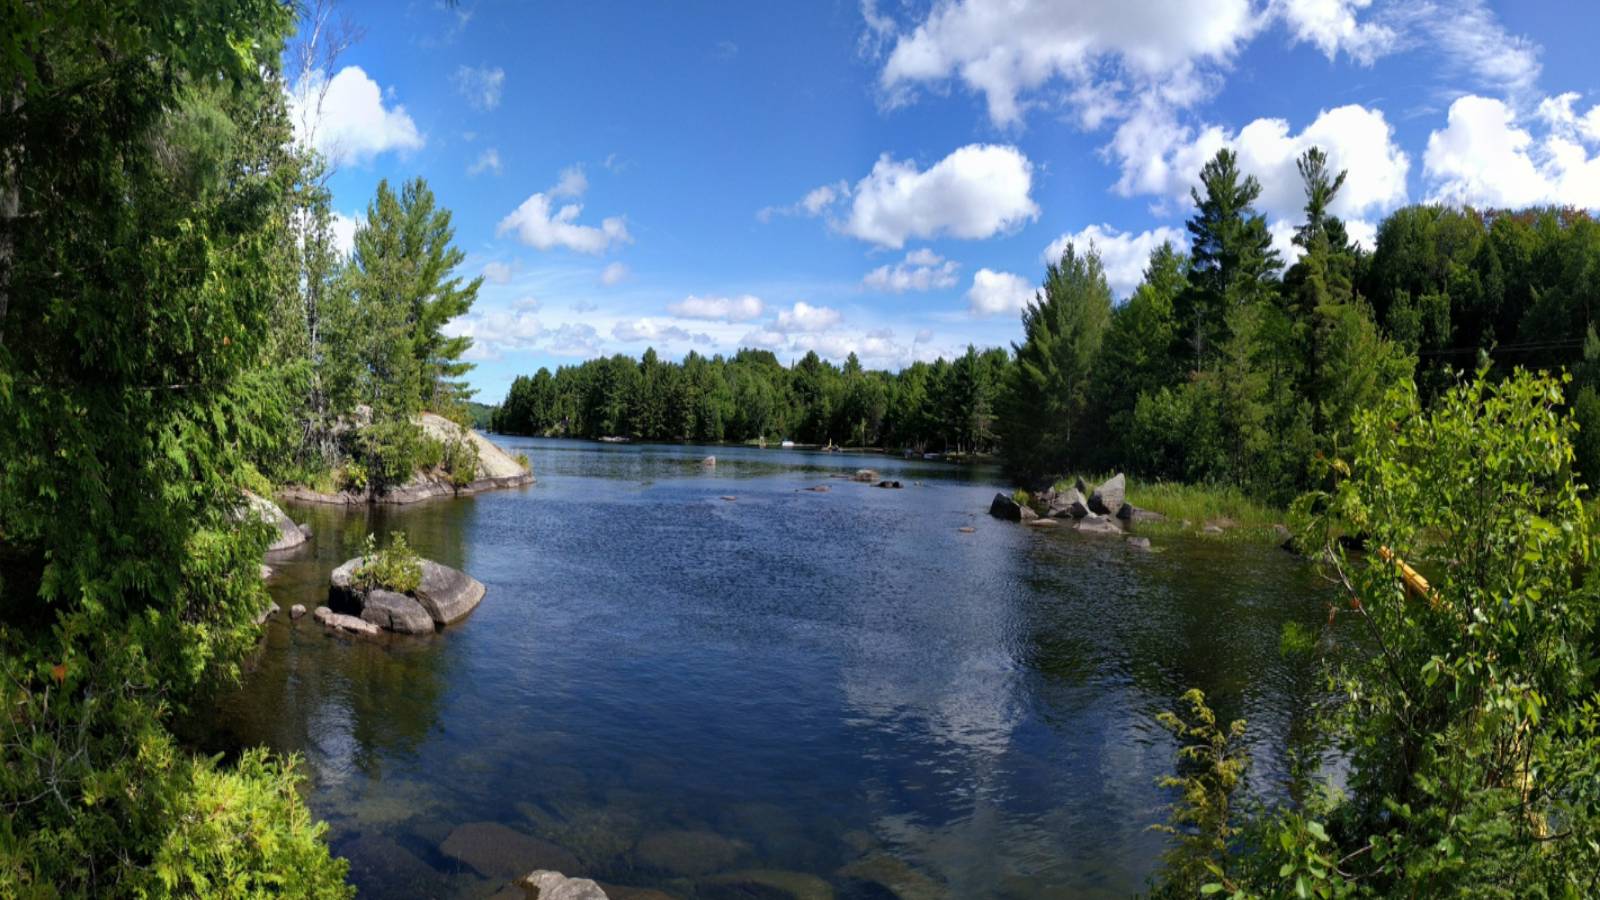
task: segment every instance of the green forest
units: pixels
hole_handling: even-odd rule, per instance
[[[1175,896],[1593,896],[1600,888],[1600,640],[1591,480],[1600,476],[1600,341],[1592,327],[1600,273],[1600,229],[1584,211],[1402,207],[1382,221],[1371,251],[1356,246],[1330,207],[1345,178],[1315,149],[1299,159],[1306,200],[1292,264],[1273,251],[1255,179],[1224,149],[1198,173],[1188,252],[1160,247],[1132,296],[1116,303],[1094,247],[1072,247],[1047,267],[1016,344],[883,373],[810,355],[787,367],[769,351],[671,361],[617,356],[518,379],[496,410],[470,404],[466,342],[443,328],[473,306],[480,281],[460,277],[449,213],[421,179],[377,188],[347,259],[334,248],[326,161],[297,147],[285,107],[285,55],[297,9],[276,0],[12,4],[0,36],[0,700],[0,897],[346,897],[355,893],[302,794],[297,760],[256,748],[214,759],[180,740],[182,718],[239,676],[270,599],[259,573],[269,529],[239,514],[244,492],[295,483],[375,492],[426,469],[461,474],[461,447],[425,437],[413,421],[424,410],[514,433],[698,441],[774,441],[999,455],[1018,482],[1043,483],[1071,471],[1122,468],[1145,478],[1236,486],[1293,511],[1299,547],[1341,593],[1328,618],[1351,621],[1366,650],[1327,674],[1341,701],[1316,721],[1347,775],[1339,787],[1315,781],[1317,760],[1305,760],[1286,801],[1267,809],[1243,798],[1248,725],[1219,722],[1196,693],[1162,718],[1181,748],[1171,779],[1173,848],[1152,889]],[[1432,588],[1417,589],[1398,559],[1427,568]]]
[[[1122,469],[1147,478],[1238,486],[1284,506],[1315,481],[1314,460],[1348,448],[1352,418],[1395,384],[1414,380],[1425,401],[1482,367],[1501,375],[1516,367],[1571,372],[1570,405],[1583,428],[1578,439],[1580,472],[1600,472],[1600,346],[1591,326],[1590,304],[1600,266],[1600,226],[1583,210],[1484,211],[1425,205],[1403,207],[1382,220],[1371,251],[1352,243],[1342,222],[1328,211],[1345,178],[1314,148],[1298,161],[1305,192],[1304,216],[1293,239],[1300,256],[1290,265],[1273,249],[1266,221],[1254,208],[1261,186],[1225,149],[1198,172],[1188,254],[1164,244],[1151,255],[1142,282],[1123,303],[1113,298],[1094,247],[1071,247],[1045,271],[1037,296],[1022,315],[1024,340],[1008,349],[971,349],[956,359],[914,363],[896,372],[863,369],[854,356],[838,367],[810,353],[787,368],[771,352],[746,349],[729,358],[691,353],[681,363],[620,355],[518,377],[490,421],[498,432],[592,438],[614,435],[653,440],[797,442],[919,451],[999,453],[1021,481],[1037,482],[1074,471]]]

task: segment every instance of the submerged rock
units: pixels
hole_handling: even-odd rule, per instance
[[[836,874],[840,877],[869,882],[882,886],[902,900],[940,900],[949,896],[949,892],[938,882],[899,858],[882,851],[875,851],[839,869]]]
[[[1135,537],[1129,537],[1127,543],[1130,548],[1141,551],[1148,552],[1152,549],[1150,540],[1145,537],[1133,536]]]
[[[1104,515],[1113,515],[1117,513],[1125,501],[1125,479],[1122,473],[1118,473],[1095,489],[1089,498],[1088,506],[1092,512]]]
[[[513,879],[533,869],[576,871],[580,863],[570,852],[554,844],[526,834],[496,822],[475,822],[459,826],[451,832],[440,847],[442,853],[467,865],[484,875],[492,878]]]
[[[901,482],[897,480],[884,480],[878,482],[876,486],[880,488],[901,489],[903,486]]]
[[[371,636],[381,635],[381,630],[378,626],[354,616],[336,613],[326,606],[319,606],[313,613],[314,620],[330,629]]]
[[[775,869],[747,869],[707,878],[704,883],[731,890],[732,894],[739,897],[756,897],[779,896],[796,900],[834,900],[834,890],[827,882],[813,874]]]
[[[709,831],[682,830],[661,832],[646,836],[635,848],[635,856],[640,863],[650,868],[684,876],[696,876],[726,869],[744,854],[745,845]]]
[[[531,872],[516,883],[524,890],[524,895],[531,900],[608,900],[607,895],[597,883],[590,879],[566,877],[559,872],[541,869]]]
[[[290,609],[290,615],[292,619],[298,619],[304,616],[307,612],[306,607],[302,604],[293,604]]]

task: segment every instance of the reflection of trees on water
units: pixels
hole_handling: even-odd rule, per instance
[[[291,507],[290,516],[311,526],[314,538],[303,549],[268,560],[276,572],[268,588],[284,612],[267,626],[263,645],[237,689],[223,690],[211,707],[195,715],[185,728],[205,749],[226,752],[260,743],[281,751],[302,751],[319,783],[338,782],[353,772],[378,779],[384,758],[414,753],[437,722],[440,703],[448,681],[451,656],[446,650],[447,634],[420,637],[386,636],[375,639],[336,635],[316,624],[308,611],[327,602],[328,575],[335,566],[360,553],[366,534],[404,530],[411,545],[427,558],[465,569],[472,499],[433,501],[402,508]],[[303,604],[309,614],[295,622],[287,617],[292,604]]]

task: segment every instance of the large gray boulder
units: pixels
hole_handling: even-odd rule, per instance
[[[432,618],[436,626],[441,627],[455,623],[466,617],[481,601],[487,589],[482,583],[458,570],[429,560],[422,560],[423,577],[417,589],[412,593]]]
[[[1090,496],[1088,505],[1091,511],[1098,514],[1107,516],[1114,515],[1118,512],[1125,501],[1125,479],[1122,473],[1118,473],[1095,489]]]
[[[382,589],[374,589],[366,594],[362,608],[360,618],[388,631],[403,634],[432,634],[436,629],[434,619],[418,600],[410,596]]]
[[[247,507],[250,514],[274,527],[276,532],[267,552],[279,552],[296,548],[307,541],[309,529],[304,531],[279,507],[271,500],[246,491]]]
[[[1078,521],[1075,529],[1081,533],[1107,535],[1122,535],[1122,529],[1115,520],[1108,516],[1097,514],[1091,514]]]
[[[1136,507],[1130,503],[1124,502],[1118,510],[1116,517],[1126,522],[1132,523],[1165,521],[1166,517],[1161,513]]]
[[[1037,518],[1037,514],[1030,508],[1019,503],[1009,495],[1002,493],[997,493],[991,504],[990,515],[999,518],[1011,521],[1027,521]]]
[[[397,633],[418,634],[430,633],[465,618],[481,601],[487,590],[482,583],[458,570],[430,560],[421,560],[422,578],[416,590],[404,595],[380,589],[367,591],[353,581],[355,572],[363,560],[358,557],[341,564],[330,575],[330,605]]]
[[[1076,519],[1080,519],[1090,514],[1088,503],[1083,494],[1077,488],[1071,488],[1063,492],[1056,493],[1051,500],[1048,511],[1048,515],[1054,518],[1061,518],[1070,517]]]
[[[518,885],[523,891],[525,897],[540,900],[608,900],[607,896],[597,883],[589,879],[567,877],[558,872],[547,870],[535,870],[519,880]]]

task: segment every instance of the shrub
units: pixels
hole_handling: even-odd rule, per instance
[[[456,487],[463,487],[477,478],[479,456],[477,444],[463,431],[459,436],[442,443],[442,467]]]
[[[416,590],[422,578],[421,558],[409,547],[404,532],[392,532],[388,546],[381,549],[377,548],[375,536],[368,534],[361,562],[353,573],[355,583],[367,590],[380,588],[401,593],[409,593]]]

